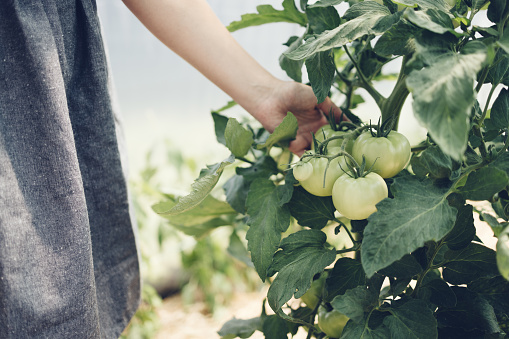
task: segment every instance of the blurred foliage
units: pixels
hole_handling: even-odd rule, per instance
[[[124,339],[153,338],[160,327],[156,309],[162,305],[161,294],[165,296],[181,292],[184,305],[190,305],[194,303],[203,303],[207,312],[213,313],[222,307],[227,306],[229,301],[236,291],[251,291],[259,285],[256,274],[252,269],[246,269],[250,263],[245,248],[240,239],[244,239],[244,235],[247,227],[241,220],[232,220],[224,226],[213,230],[196,238],[181,232],[155,213],[151,208],[154,203],[164,198],[184,195],[198,172],[201,165],[196,159],[184,157],[179,149],[168,141],[159,143],[147,152],[143,168],[137,173],[131,174],[130,188],[132,204],[138,227],[137,243],[141,259],[141,271],[143,283],[141,305],[128,327],[120,338]]]

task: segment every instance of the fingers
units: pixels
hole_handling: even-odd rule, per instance
[[[322,103],[318,104],[318,106],[317,107],[327,115],[333,114],[333,115],[336,120],[336,122],[339,122],[340,117],[342,116],[342,112],[340,108],[333,103],[331,99],[328,96]],[[348,120],[348,119],[344,114],[343,116],[343,120]]]

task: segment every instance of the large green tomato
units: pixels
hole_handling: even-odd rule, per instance
[[[391,131],[386,137],[380,137],[372,136],[371,131],[366,131],[357,138],[353,146],[352,155],[360,165],[364,156],[366,160],[366,168],[368,169],[372,166],[372,170],[384,178],[390,178],[396,175],[408,165],[411,155],[411,147],[407,138],[403,135],[395,131]]]
[[[305,303],[308,308],[314,309],[320,300],[322,296],[323,289],[326,279],[327,275],[326,271],[320,275],[320,277],[312,282],[310,288],[306,292],[300,299]]]
[[[327,139],[335,136],[342,137],[337,139],[331,140],[327,145],[328,150],[329,148],[329,153],[333,153],[332,149],[337,149],[341,148],[344,138],[350,132],[340,131],[334,131],[329,124],[321,128],[315,133],[315,137],[317,141],[322,142]],[[354,139],[352,138],[347,144],[345,148],[345,152],[351,153],[352,147],[353,147]],[[314,144],[312,144],[312,150],[314,150]]]
[[[298,180],[303,188],[310,193],[317,196],[330,196],[332,193],[332,188],[336,180],[344,173],[343,169],[347,169],[346,161],[343,155],[332,160],[327,169],[328,160],[323,157],[318,157],[314,158],[308,157],[304,158],[296,164],[293,170],[294,177]]]
[[[354,220],[360,220],[368,218],[371,214],[377,211],[376,206],[377,203],[388,197],[388,189],[386,184],[381,176],[372,172],[363,177],[353,178],[347,175],[342,176],[337,179],[333,187],[332,194],[333,203],[338,212],[347,218]]]
[[[497,251],[496,254],[497,265],[501,275],[507,280],[509,280],[509,227],[506,227],[501,233],[498,237],[496,248]]]
[[[326,307],[320,306],[318,310],[318,326],[325,334],[331,338],[340,338],[344,327],[348,321],[350,319],[340,312],[334,309],[329,312],[328,313]]]

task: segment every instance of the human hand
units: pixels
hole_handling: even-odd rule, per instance
[[[259,102],[254,112],[250,112],[269,132],[273,132],[275,128],[280,124],[288,112],[292,112],[297,119],[299,127],[296,137],[289,145],[289,150],[300,157],[305,150],[309,149],[312,142],[312,133],[315,133],[319,128],[328,123],[324,114],[333,113],[335,117],[341,117],[341,111],[328,97],[321,103],[317,105],[317,99],[310,86],[295,82],[290,82],[280,81],[266,97],[261,97]]]

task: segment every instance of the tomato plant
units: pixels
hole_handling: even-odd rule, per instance
[[[330,95],[349,119],[340,123],[328,133],[318,133],[314,151],[283,170],[278,164],[290,162],[280,157],[286,152],[286,145],[298,128],[296,118],[290,113],[272,133],[213,112],[217,140],[231,151],[232,156],[203,170],[187,195],[157,204],[152,208],[183,230],[197,231],[201,237],[219,227],[231,227],[233,233],[246,232],[241,242],[237,236],[230,252],[255,270],[261,280],[269,286],[262,313],[254,318],[229,320],[219,331],[220,336],[246,338],[256,331],[262,331],[266,338],[288,338],[300,329],[306,331],[308,338],[326,338],[318,323],[319,310],[337,311],[349,318],[340,338],[504,338],[509,330],[508,231],[509,191],[509,4],[504,0],[415,0],[381,1],[339,0],[301,1],[283,0],[280,8],[264,5],[229,25],[231,31],[267,23],[290,22],[303,27],[302,35],[289,37],[285,44],[288,48],[279,58],[282,69],[295,81],[302,81],[303,68],[319,103]],[[386,191],[375,199],[357,190],[351,193],[339,184],[353,179],[344,174],[333,180],[340,187],[330,195],[310,193],[303,183],[315,173],[314,161],[329,164],[328,172],[336,168],[330,164],[347,158],[345,171],[358,174],[354,184],[370,177],[364,173],[373,161],[375,173],[391,169],[384,179],[377,178],[377,185],[386,185]],[[410,154],[406,142],[390,143],[403,121],[402,116],[413,116],[427,134],[411,143]],[[297,301],[312,287],[313,277],[327,273],[321,294],[312,309]],[[380,128],[358,117],[369,107],[363,104],[360,96],[369,97],[381,119]],[[315,186],[322,187],[325,170],[320,170]],[[491,233],[478,227],[477,218]],[[403,106],[411,98],[411,106]]]

